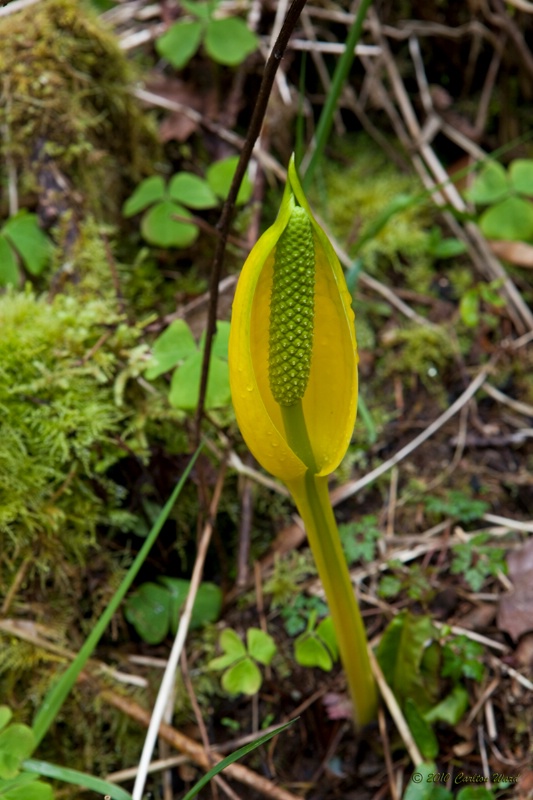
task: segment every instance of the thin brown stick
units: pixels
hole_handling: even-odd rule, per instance
[[[181,663],[182,675],[187,693],[190,699],[206,755],[212,767],[213,764],[211,752],[211,747],[202,714],[190,676],[188,666],[187,658],[185,648],[181,656]],[[213,800],[217,800],[218,796],[217,786],[221,786],[229,797],[228,789],[229,789],[221,777],[218,775],[214,777],[212,785],[212,792]]]
[[[253,516],[253,501],[254,495],[253,488],[253,484],[250,478],[244,476],[241,480],[242,489],[241,494],[241,517],[239,527],[239,536],[237,562],[237,574],[236,583],[237,587],[243,587],[248,583],[250,545]]]
[[[378,712],[378,721],[381,738],[383,746],[383,751],[389,784],[390,792],[392,800],[400,800],[395,779],[390,747],[389,737],[387,733],[386,722],[383,708],[379,705]]]
[[[156,93],[141,88],[137,88],[131,92],[138,99],[151,106],[165,109],[172,112],[182,114],[232,146],[239,150],[244,146],[244,139],[240,136],[213,122],[199,112],[183,103],[169,99]],[[255,146],[253,152],[264,168],[274,173],[280,180],[284,179],[284,170],[272,156],[262,149]]]
[[[220,232],[220,237],[217,242],[212,267],[210,286],[210,296],[198,403],[195,424],[195,442],[197,447],[200,439],[213,337],[216,331],[216,323],[219,283],[222,271],[228,234],[234,210],[236,199],[256,142],[260,133],[275,77],[288,42],[305,4],[306,0],[293,0],[275,44],[265,66],[263,77],[246,138],[241,151],[239,161],[217,227]]]

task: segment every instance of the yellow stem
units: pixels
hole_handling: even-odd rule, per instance
[[[373,720],[376,712],[377,698],[375,685],[368,656],[366,634],[343,552],[328,492],[327,477],[318,477],[308,470],[304,477],[288,484],[304,523],[310,545],[325,592],[335,631],[353,705],[356,726],[361,727]]]

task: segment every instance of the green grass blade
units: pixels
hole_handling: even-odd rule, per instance
[[[182,800],[192,800],[207,783],[216,775],[229,765],[266,742],[292,725],[298,718],[297,717],[265,735],[237,750],[222,760],[199,780],[186,795]]]
[[[202,448],[201,444],[193,456],[166,504],[160,513],[142,547],[118,589],[75,658],[71,664],[51,689],[43,702],[34,719],[33,730],[37,746],[49,729],[87,661],[89,659],[124,597],[132,584],[172,509]]]
[[[377,430],[363,395],[359,394],[358,401],[358,412],[361,419],[366,428],[368,437],[369,444],[371,445],[375,444],[377,437]]]
[[[317,126],[315,138],[315,147],[308,164],[302,183],[304,190],[309,187],[316,167],[322,157],[331,129],[334,115],[338,101],[346,81],[354,59],[355,49],[361,35],[364,21],[372,0],[362,0],[347,37],[345,49],[337,64],[329,91]]]
[[[131,800],[131,794],[115,784],[76,770],[64,767],[39,760],[29,759],[23,762],[22,766],[24,770],[46,777],[58,780],[67,783],[77,785],[95,792],[100,796],[109,797],[113,800]]]

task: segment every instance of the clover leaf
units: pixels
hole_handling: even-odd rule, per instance
[[[194,19],[177,20],[156,42],[156,51],[177,69],[182,69],[198,50],[202,43],[208,56],[218,63],[227,66],[236,66],[258,48],[258,38],[249,29],[243,19],[237,17],[215,18],[214,14],[219,5],[219,1],[197,2],[193,0],[186,0],[180,4]]]
[[[310,614],[307,629],[295,641],[294,649],[296,661],[301,665],[308,667],[318,667],[325,671],[330,671],[338,657],[338,648],[332,618],[328,617],[322,620],[316,628],[316,610]]]
[[[133,625],[139,636],[149,644],[158,644],[163,641],[169,632],[176,633],[180,616],[190,588],[190,580],[160,575],[159,583],[145,582],[127,599],[125,606],[125,615],[128,622]],[[216,621],[219,617],[222,604],[222,593],[219,587],[209,582],[202,582],[198,589],[193,607],[189,629],[196,629]]]
[[[250,696],[256,694],[262,685],[262,676],[256,662],[265,665],[269,665],[277,649],[274,641],[270,635],[257,628],[248,628],[246,645],[233,629],[227,628],[220,635],[219,644],[224,653],[209,662],[209,668],[215,670],[225,670],[221,681],[224,689],[230,694],[237,694],[242,693]]]
[[[489,206],[479,217],[479,226],[487,238],[496,240],[533,242],[533,204],[530,200],[533,196],[533,159],[517,159],[512,162],[507,171],[498,161],[490,160],[485,163],[466,194],[467,199],[476,204]]]
[[[174,368],[168,397],[171,405],[182,410],[190,411],[197,407],[205,341],[203,334],[198,347],[185,320],[175,320],[153,344],[152,359],[145,372],[147,379],[152,380]],[[230,323],[221,320],[217,324],[217,332],[212,342],[211,359],[206,397],[206,408],[211,409],[229,406],[230,395],[227,358]]]
[[[141,223],[141,232],[147,242],[155,246],[166,248],[174,247],[181,248],[190,246],[198,236],[199,230],[188,209],[205,209],[215,207],[219,201],[205,180],[191,173],[181,172],[173,176],[167,186],[161,176],[153,176],[142,181],[123,206],[123,216],[131,217],[142,211],[145,211]]]

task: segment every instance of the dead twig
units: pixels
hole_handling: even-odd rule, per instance
[[[148,90],[136,87],[131,93],[137,98],[148,105],[164,109],[176,113],[180,113],[188,117],[194,122],[234,147],[239,151],[244,145],[244,138],[210,120],[199,112],[183,103],[170,99]],[[281,180],[285,180],[286,175],[285,171],[273,157],[261,148],[254,146],[254,155],[264,168],[272,173]]]
[[[501,681],[501,678],[494,678],[484,690],[471,710],[465,720],[465,725],[470,726],[473,722],[481,709],[489,698],[498,687]]]
[[[381,705],[378,709],[378,723],[383,746],[383,750],[389,785],[392,800],[400,800],[395,778],[391,754],[389,738],[387,732],[386,722],[384,713]]]
[[[206,755],[212,767],[213,763],[211,749],[206,727],[203,719],[202,714],[190,676],[187,662],[186,651],[184,650],[181,657],[182,674],[186,690],[190,700],[198,727]],[[213,780],[212,795],[213,793],[213,800],[217,800],[218,797],[217,786],[223,789],[227,796],[235,800],[239,800],[234,792],[220,776],[216,775]]]
[[[253,483],[249,477],[243,476],[241,480],[241,511],[239,529],[239,537],[237,559],[237,569],[236,586],[239,588],[246,586],[248,581],[249,567],[250,540],[253,515]],[[247,457],[251,460],[251,456]]]

